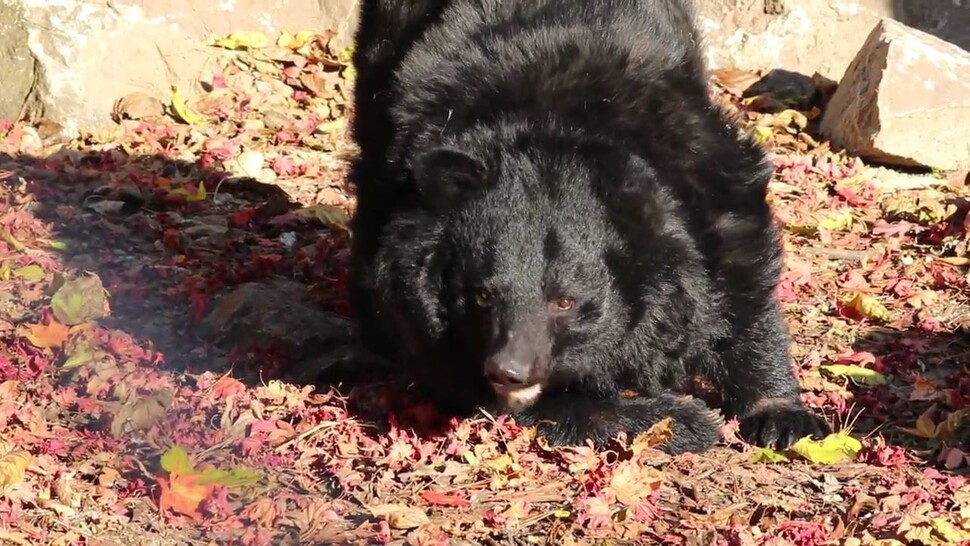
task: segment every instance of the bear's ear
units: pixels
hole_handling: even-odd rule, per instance
[[[488,175],[483,161],[462,151],[447,147],[439,147],[423,153],[416,157],[411,167],[413,177],[424,203],[433,210],[442,211],[453,207],[468,199],[481,194],[486,188]]]

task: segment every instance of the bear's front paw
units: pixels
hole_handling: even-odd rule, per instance
[[[740,420],[740,434],[747,442],[762,447],[768,447],[780,450],[786,449],[802,438],[808,436],[818,440],[831,433],[831,429],[825,421],[805,408],[800,403],[784,400],[760,404],[760,408]]]
[[[720,426],[722,421],[718,413],[711,410],[700,400],[667,394],[649,398],[615,399],[610,400],[563,397],[552,404],[550,399],[515,419],[526,426],[535,425],[538,432],[552,445],[583,445],[588,438],[598,447],[604,444],[621,432],[634,436],[646,431],[653,425],[668,417],[672,418],[672,436],[669,442],[658,446],[659,450],[674,455],[686,452],[701,453],[712,447],[720,438]]]

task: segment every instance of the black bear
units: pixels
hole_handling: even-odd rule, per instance
[[[820,437],[831,429],[803,406],[789,360],[789,338],[774,291],[782,263],[779,237],[765,198],[772,171],[758,146],[740,133],[710,99],[691,6],[679,0],[362,0],[354,61],[358,73],[352,133],[361,150],[349,173],[358,199],[353,221],[350,296],[361,343],[404,368],[445,408],[458,412],[486,406],[512,412],[519,424],[534,424],[552,444],[602,443],[622,430],[634,436],[667,416],[673,418],[673,439],[663,448],[672,453],[705,451],[719,440],[720,417],[700,400],[675,394],[683,378],[700,373],[719,388],[725,413],[739,417],[742,437],[755,444],[784,448],[803,436]]]

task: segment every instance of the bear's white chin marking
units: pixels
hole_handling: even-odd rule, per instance
[[[508,409],[514,412],[530,407],[534,404],[541,394],[542,390],[541,384],[535,384],[530,386],[518,389],[510,390],[498,390],[497,393],[500,398]]]

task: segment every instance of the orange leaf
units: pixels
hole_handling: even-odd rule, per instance
[[[48,325],[34,324],[28,325],[29,332],[25,336],[31,344],[39,348],[58,348],[67,340],[70,328],[52,319]]]
[[[202,515],[198,510],[200,503],[210,496],[216,486],[212,483],[204,484],[199,483],[201,475],[181,475],[177,473],[171,473],[169,481],[159,477],[158,482],[161,489],[159,504],[160,510],[169,509],[173,511],[190,517],[198,521],[202,519]]]
[[[470,506],[469,502],[463,498],[457,495],[451,495],[434,491],[423,491],[420,495],[423,500],[429,504],[437,506],[445,506],[461,508],[465,508]]]

